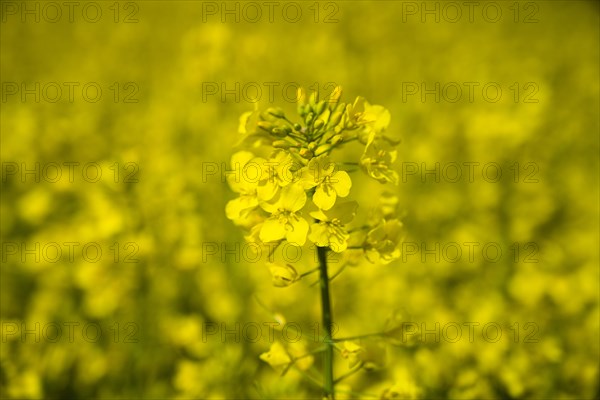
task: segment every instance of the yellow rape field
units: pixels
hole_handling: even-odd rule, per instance
[[[93,2],[1,1],[1,190],[0,397],[10,399],[584,399],[600,397],[599,228],[599,113],[600,9],[595,1],[484,1],[480,2],[402,1],[97,1]]]

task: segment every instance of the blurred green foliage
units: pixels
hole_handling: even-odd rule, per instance
[[[225,203],[234,197],[219,174],[207,175],[206,164],[228,162],[238,140],[238,115],[254,107],[244,96],[207,95],[207,83],[226,84],[229,89],[255,81],[263,90],[262,104],[268,103],[266,82],[277,82],[273,104],[293,110],[279,88],[290,82],[323,90],[330,81],[342,86],[348,98],[360,95],[391,110],[390,132],[400,138],[399,167],[471,162],[500,164],[504,176],[497,182],[488,182],[476,173],[474,181],[440,179],[405,174],[396,189],[409,243],[444,244],[455,242],[497,243],[504,252],[496,263],[480,256],[453,262],[420,253],[381,267],[364,260],[332,282],[334,316],[341,336],[378,331],[395,310],[403,310],[399,318],[430,329],[453,322],[463,326],[463,338],[455,343],[429,335],[422,340],[389,347],[386,367],[353,375],[338,389],[378,397],[384,393],[427,398],[597,398],[599,392],[598,213],[599,8],[596,2],[538,2],[537,23],[522,23],[526,3],[519,3],[519,22],[514,21],[510,2],[498,2],[505,16],[497,23],[489,23],[477,12],[473,23],[464,17],[456,23],[406,14],[405,3],[393,1],[319,3],[319,22],[315,24],[310,3],[299,3],[306,18],[294,24],[279,18],[251,22],[202,13],[205,3],[192,1],[117,3],[120,13],[115,24],[113,2],[98,2],[104,14],[98,23],[87,22],[77,13],[56,23],[27,19],[2,8],[1,45],[3,96],[1,117],[3,177],[0,207],[2,240],[0,396],[15,398],[319,398],[319,390],[292,370],[283,378],[258,358],[271,344],[266,335],[256,343],[233,334],[207,336],[206,324],[263,324],[281,316],[306,326],[320,320],[317,288],[303,283],[287,288],[273,288],[265,265],[206,253],[205,243],[243,244],[242,233],[224,216]],[[402,82],[420,84],[478,82],[473,102],[464,95],[456,102],[407,94]],[[72,103],[65,93],[57,103],[9,94],[5,82],[20,84],[79,82]],[[59,262],[21,258],[22,246],[53,243],[80,242],[72,260],[65,250]],[[65,167],[57,183],[9,171],[5,168],[79,162],[71,183]],[[352,192],[367,204],[382,190],[378,183],[357,179]],[[92,104],[81,97],[82,86],[96,81],[104,91],[101,100]],[[481,327],[490,321],[501,325],[503,336],[496,342],[481,339]],[[85,243],[98,243],[104,252],[99,262],[87,262],[80,250]],[[82,165],[96,161],[104,176],[96,183],[82,179]],[[480,88],[494,81],[504,90],[498,102],[484,100]],[[86,323],[102,327],[102,338],[91,340],[81,332]],[[63,327],[61,339],[53,343],[44,328],[53,322]],[[335,4],[337,23],[322,23],[328,4]],[[138,263],[126,263],[127,243],[134,243]],[[526,262],[526,243],[536,243],[535,263]],[[535,163],[535,183],[525,181],[527,163]],[[479,323],[471,343],[466,322]],[[33,333],[22,336],[21,327],[34,331],[39,322],[41,340]],[[349,370],[341,358],[336,365],[339,375]],[[77,324],[70,342],[65,323]],[[122,23],[133,10],[138,22]],[[537,326],[534,343],[523,340]],[[517,82],[520,90],[516,103],[511,85]],[[537,103],[523,102],[534,89]],[[519,163],[520,175],[515,183],[513,164]],[[118,243],[120,254],[115,263],[113,244]],[[125,182],[132,170],[138,182]],[[514,243],[522,250],[515,263]],[[15,255],[7,243],[20,246]],[[115,162],[121,174],[115,183]],[[127,94],[138,102],[125,103]],[[311,257],[302,268],[312,268]]]

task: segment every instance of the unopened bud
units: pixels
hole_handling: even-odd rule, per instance
[[[275,287],[285,287],[290,285],[295,282],[298,278],[298,273],[295,268],[288,264],[284,265],[274,264],[275,263],[268,265],[272,276],[272,281]]]
[[[339,134],[337,134],[331,138],[331,144],[334,145],[335,145],[343,141],[343,136]]]
[[[309,100],[309,104],[314,105],[316,105],[318,101],[318,93],[319,92],[315,91],[310,95]]]
[[[315,129],[319,129],[322,128],[325,124],[325,122],[323,120],[319,119],[315,122],[314,127]]]
[[[331,104],[337,104],[342,94],[342,90],[341,86],[336,86],[334,90],[332,92],[329,98],[329,103]]]
[[[330,119],[329,124],[331,126],[337,126],[340,122],[342,118],[343,114],[343,112],[341,112],[337,111],[333,113]]]
[[[284,140],[277,140],[273,142],[272,145],[274,148],[287,149],[291,147],[291,145],[288,141]]]
[[[297,101],[299,105],[302,105],[306,103],[306,93],[304,89],[304,88],[299,87],[297,90]]]
[[[274,124],[268,121],[258,121],[257,124],[258,127],[269,132],[271,132],[275,126]]]
[[[327,102],[323,101],[322,101],[318,103],[314,108],[317,115],[321,115],[325,110],[327,107]]]
[[[314,151],[317,147],[318,146],[316,142],[310,142],[307,147],[308,149],[309,150],[314,153]]]
[[[282,109],[277,107],[271,107],[266,110],[267,113],[277,118],[284,118],[285,116],[285,115]]]
[[[299,153],[302,158],[308,159],[312,158],[314,155],[314,153],[310,150],[306,148],[302,148]]]
[[[302,130],[302,126],[298,123],[296,123],[293,125],[293,129],[296,131],[300,132]]]

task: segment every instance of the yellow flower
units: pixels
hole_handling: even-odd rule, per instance
[[[389,125],[391,117],[389,111],[381,105],[372,105],[365,101],[364,102],[364,111],[357,116],[357,124],[361,125],[363,128],[358,136],[360,142],[367,145],[371,144],[382,133],[386,130]]]
[[[277,369],[288,365],[292,361],[284,346],[279,342],[274,342],[270,347],[269,351],[261,354],[259,358],[267,363],[272,367]]]
[[[402,232],[403,223],[396,219],[390,220],[383,220],[381,224],[370,230],[367,234],[364,245],[367,259],[372,262],[381,261],[384,263],[388,263],[400,257],[401,253],[399,246],[403,239]]]
[[[350,369],[361,363],[365,369],[370,370],[380,368],[386,364],[387,356],[385,344],[380,341],[372,339],[362,339],[357,342],[351,341],[345,341],[341,350],[341,356],[348,360],[348,365]]]
[[[264,222],[260,231],[260,239],[265,242],[269,242],[281,240],[285,238],[289,243],[301,246],[305,243],[309,227],[308,223],[301,215],[299,211],[304,207],[307,197],[302,187],[296,184],[291,184],[281,189],[273,202],[264,202],[260,204],[263,209],[271,214]]]
[[[352,341],[344,341],[340,354],[344,359],[348,359],[349,364],[349,368],[352,368],[356,365],[361,361],[360,357],[360,353],[364,351],[362,347],[356,343]]]
[[[348,223],[354,218],[358,205],[355,201],[338,204],[330,210],[325,211],[321,210],[310,212],[311,216],[320,222],[312,224],[309,239],[314,242],[317,246],[324,247],[328,247],[335,252],[340,253],[346,250],[349,235],[344,225]]]
[[[316,186],[315,192],[312,198],[315,205],[323,210],[327,210],[333,207],[338,196],[343,197],[348,196],[352,183],[348,173],[344,171],[336,170],[336,164],[330,161],[326,154],[312,159],[308,165],[301,170],[300,175],[300,183],[306,190]]]
[[[289,286],[293,283],[298,279],[299,275],[295,268],[289,264],[283,265],[278,264],[274,263],[268,263],[267,265],[271,273],[273,285],[277,287],[285,287]]]
[[[399,178],[397,172],[392,169],[391,164],[397,159],[397,150],[394,149],[394,142],[387,138],[382,138],[378,140],[371,141],[365,148],[365,150],[360,160],[360,164],[363,169],[368,175],[382,183],[390,182],[398,185]]]
[[[259,198],[266,201],[270,200],[275,197],[280,188],[289,185],[294,179],[294,174],[293,170],[300,166],[294,160],[290,153],[286,151],[277,151],[271,159],[267,160],[260,158],[253,159],[261,169],[261,176],[258,184],[257,191]]]
[[[238,132],[245,135],[255,133],[256,131],[259,113],[256,109],[255,111],[251,111],[245,112],[240,116],[239,123]]]
[[[255,209],[258,205],[257,189],[258,185],[258,180],[254,181],[247,179],[241,174],[227,174],[226,179],[232,190],[241,196],[228,202],[226,206],[226,214],[228,218],[234,221],[239,221],[245,218],[249,212]],[[254,158],[253,154],[247,151],[240,151],[232,155],[231,164],[233,169],[242,170]]]

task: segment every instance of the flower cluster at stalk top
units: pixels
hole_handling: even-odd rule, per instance
[[[244,149],[232,155],[230,171],[226,177],[231,189],[240,196],[226,204],[226,217],[248,230],[247,241],[259,244],[278,244],[286,241],[291,245],[302,246],[309,242],[339,253],[349,248],[362,249],[370,261],[389,262],[399,257],[402,225],[388,205],[384,205],[365,223],[353,229],[359,204],[350,198],[354,188],[351,173],[362,173],[382,183],[398,184],[398,173],[391,167],[397,156],[396,146],[398,142],[384,135],[390,121],[390,111],[379,105],[372,105],[360,96],[352,104],[340,102],[341,90],[338,86],[327,99],[320,100],[316,92],[307,97],[305,91],[300,89],[298,94],[297,115],[289,116],[280,108],[270,108],[243,113],[240,119],[239,131],[242,136],[240,144]],[[336,158],[336,150],[357,145],[362,152],[359,159]]]

